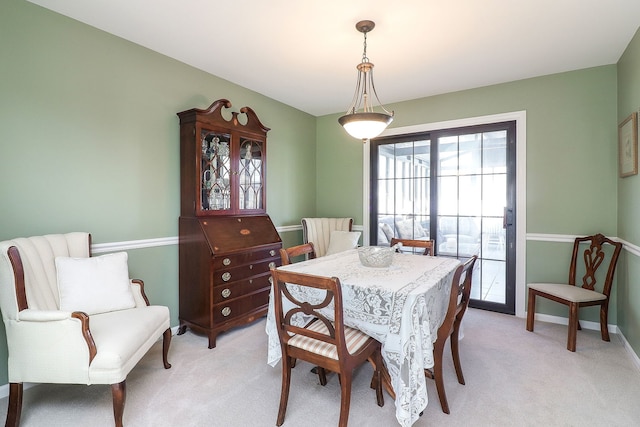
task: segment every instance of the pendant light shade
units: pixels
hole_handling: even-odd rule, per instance
[[[372,112],[361,112],[357,113],[347,114],[339,118],[339,122],[350,135],[355,138],[366,140],[373,138],[381,134],[392,121],[393,119],[392,115]]]
[[[376,25],[373,21],[366,20],[356,23],[356,29],[364,34],[364,50],[361,62],[357,66],[358,76],[355,93],[351,104],[346,114],[340,117],[338,121],[350,135],[356,138],[361,139],[365,142],[381,134],[392,121],[394,113],[386,110],[382,105],[378,98],[373,80],[373,72],[374,64],[369,61],[366,52],[367,45],[366,43],[367,33],[371,31]],[[378,112],[374,111],[374,102],[376,102],[382,112]]]

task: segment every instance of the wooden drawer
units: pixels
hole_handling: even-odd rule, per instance
[[[268,272],[243,280],[221,284],[214,287],[213,292],[213,303],[215,304],[234,299],[264,289],[270,289],[271,285],[271,277],[270,272]]]
[[[249,295],[231,300],[218,304],[214,304],[212,307],[212,311],[214,322],[225,322],[237,317],[241,317],[255,309],[262,307],[266,307],[268,303],[270,290],[266,288],[264,291],[251,295]]]
[[[272,259],[263,259],[250,264],[247,264],[233,268],[220,269],[213,272],[213,285],[216,286],[239,281],[251,278],[251,277],[261,275],[265,273],[269,273],[271,268],[278,265],[276,261]]]
[[[280,260],[279,249],[281,245],[274,245],[274,246],[247,252],[223,255],[218,255],[213,257],[213,268],[215,271],[228,269],[266,259],[272,259],[275,261]]]

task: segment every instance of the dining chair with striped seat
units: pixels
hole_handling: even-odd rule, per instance
[[[281,264],[284,265],[288,265],[292,263],[294,259],[304,256],[307,259],[315,259],[316,257],[315,248],[312,242],[306,243],[286,248],[280,248]],[[326,372],[322,367],[316,366],[310,371],[318,375],[320,384],[324,387],[327,383]],[[296,360],[292,358],[291,367],[294,368],[296,364]]]
[[[282,383],[281,396],[276,426],[281,426],[284,422],[290,388],[292,360],[296,359],[303,360],[340,375],[341,399],[338,427],[346,427],[348,421],[353,373],[355,368],[366,362],[371,357],[373,361],[377,405],[384,406],[381,376],[382,364],[381,347],[380,343],[362,332],[344,325],[341,285],[339,279],[294,272],[272,268],[271,273],[273,278],[275,318],[282,351]],[[332,311],[333,321],[322,313],[323,309]]]

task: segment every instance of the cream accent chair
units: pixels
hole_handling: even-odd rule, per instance
[[[303,230],[303,243],[313,242],[314,247],[317,258],[326,255],[330,243],[331,231],[352,231],[353,218],[302,218],[301,222]]]
[[[115,425],[121,427],[126,394],[125,381],[128,374],[159,338],[163,336],[163,362],[166,369],[170,368],[167,358],[171,337],[169,310],[166,306],[150,306],[144,293],[142,281],[128,279],[125,253],[122,254],[121,283],[132,308],[89,315],[80,311],[64,311],[60,309],[60,302],[56,257],[79,258],[81,263],[90,256],[90,233],[73,233],[21,238],[0,242],[0,306],[5,326],[8,348],[9,399],[6,426],[17,427],[20,421],[24,383],[111,384]],[[132,292],[126,294],[128,281]],[[102,262],[95,257],[89,262]]]

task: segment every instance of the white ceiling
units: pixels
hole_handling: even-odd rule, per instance
[[[355,22],[365,19],[374,20],[377,27],[367,36],[367,55],[375,65],[375,84],[381,100],[384,104],[548,74],[616,63],[640,25],[640,0],[339,0],[28,0],[34,3],[151,49],[316,116],[345,112],[355,90],[356,68],[362,57],[363,37],[355,28]]]

